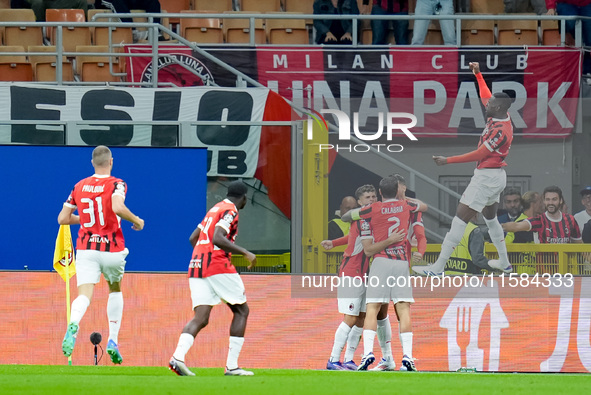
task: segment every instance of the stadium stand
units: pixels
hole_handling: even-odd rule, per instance
[[[498,36],[498,45],[538,45],[538,21],[534,20],[497,20]]]
[[[183,37],[192,42],[209,44],[218,43],[224,43],[224,36],[220,19],[216,18],[180,18],[180,33]],[[203,13],[203,11],[188,10],[184,10],[180,13],[192,14]]]
[[[198,11],[216,11],[221,13],[227,11],[233,11],[233,4],[232,0],[218,0],[214,1],[210,0],[193,0],[193,5],[191,9]]]
[[[494,45],[495,41],[494,35],[495,23],[493,20],[462,20],[461,39],[462,45]]]
[[[250,39],[250,23],[249,19],[229,18],[224,18],[222,24],[226,43],[249,43]],[[262,19],[255,19],[255,44],[266,44],[266,37]],[[240,12],[226,12],[226,14],[236,14]],[[253,11],[249,13],[259,13]]]
[[[65,52],[72,52],[76,51],[76,47],[80,45],[91,45],[91,36],[89,27],[75,27],[64,24],[62,29],[63,39],[63,47]],[[79,9],[46,9],[46,22],[86,22],[84,11]],[[56,35],[57,29],[46,28],[48,40],[49,38],[51,45],[55,45],[56,41]]]
[[[25,50],[23,46],[0,46],[0,81],[33,81],[33,73],[31,64],[26,60]],[[6,55],[3,53],[22,53],[18,54]]]
[[[34,81],[51,82],[56,81],[57,63],[55,52],[56,52],[56,46],[41,46],[29,46],[28,49],[29,54],[28,57],[33,70]],[[74,81],[73,64],[64,57],[62,58],[62,81]],[[31,53],[37,53],[39,52],[45,52],[49,54],[34,55]]]
[[[265,22],[265,26],[267,37],[269,44],[276,44],[280,45],[287,44],[297,44],[304,45],[310,43],[308,31],[306,27],[306,21],[303,19],[267,19]]]
[[[262,13],[271,12],[277,12],[281,11],[281,7],[280,0],[239,0],[240,6],[240,11],[245,12],[264,12]]]
[[[3,41],[4,45],[23,45],[25,48],[30,45],[43,45],[43,40],[42,27],[23,26],[13,27],[8,26],[4,28],[4,36]],[[0,22],[36,22],[34,11],[30,9],[0,9]]]
[[[109,65],[110,57],[109,55],[92,55],[93,52],[97,53],[102,52],[106,53],[110,52],[108,46],[77,46],[76,51],[80,54],[76,56],[76,71],[82,81],[87,82],[116,82],[120,81],[120,77],[111,74]],[[119,72],[119,64],[115,63],[113,67],[114,72]]]
[[[90,27],[92,41],[93,45],[109,45],[109,30],[111,30],[111,42],[114,44],[128,44],[133,43],[132,27]],[[99,9],[88,10],[88,20],[91,21],[94,15],[100,13],[112,13],[111,10]],[[97,22],[106,22],[113,21],[115,20],[103,19],[98,19]]]

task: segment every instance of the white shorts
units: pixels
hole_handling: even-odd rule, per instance
[[[238,273],[223,273],[204,278],[189,278],[189,283],[193,307],[194,308],[201,305],[206,305],[213,306],[223,302],[233,305],[246,303],[245,287]]]
[[[359,316],[359,312],[366,312],[366,289],[363,278],[357,278],[346,276],[342,276],[337,290],[338,306],[338,311],[340,313],[352,316]]]
[[[117,252],[108,252],[92,250],[76,250],[76,271],[77,285],[90,284],[97,284],[100,280],[101,272],[109,283],[120,282],[123,276],[126,262],[125,258],[130,253],[126,247],[123,251]]]
[[[461,197],[460,202],[468,206],[477,212],[481,212],[483,208],[500,202],[500,196],[504,190],[506,185],[506,174],[504,169],[501,168],[497,169],[475,169],[474,173],[468,186]]]
[[[376,257],[373,261],[368,276],[368,281],[366,303],[389,303],[391,301],[395,304],[399,302],[405,302],[414,303],[411,280],[410,281],[409,263],[405,261],[388,259],[383,257]]]

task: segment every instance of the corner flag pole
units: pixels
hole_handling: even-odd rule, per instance
[[[67,326],[70,322],[70,315],[71,311],[70,302],[70,287],[69,278],[70,280],[69,271],[70,267],[68,254],[73,254],[73,251],[68,251],[68,241],[64,236],[64,251],[66,252],[65,261],[66,263],[65,268],[66,282],[65,280],[66,288],[66,304],[67,308],[66,312],[67,316]],[[72,366],[72,357],[71,354],[68,358],[68,365]],[[72,247],[70,242],[70,244],[70,250]]]

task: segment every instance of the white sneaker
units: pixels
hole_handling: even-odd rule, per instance
[[[414,358],[409,357],[406,355],[404,355],[402,361],[402,365],[400,369],[402,371],[417,371],[417,369],[414,363]]]
[[[373,371],[394,371],[396,367],[396,365],[394,361],[390,359],[388,360],[382,358],[378,365],[370,370]]]
[[[369,353],[369,354],[363,356],[361,361],[357,368],[358,371],[366,371],[371,364],[375,361],[375,358],[373,353]]]
[[[169,362],[169,369],[173,371],[175,373],[180,376],[195,376],[195,373],[194,373],[188,369],[188,368],[183,361],[178,360],[173,357],[172,357]]]
[[[231,370],[226,367],[224,375],[229,376],[252,376],[255,374],[251,371],[247,371],[240,368],[231,369]]]
[[[443,275],[444,273],[443,271],[439,272],[440,271],[434,271],[434,264],[430,264],[432,265],[422,265],[424,266],[416,265],[411,267],[414,272],[420,275],[425,276],[430,276],[439,277]]]
[[[490,260],[488,261],[488,265],[492,268],[497,270],[502,271],[505,273],[511,273],[513,270],[512,265],[510,264],[506,267],[503,268],[503,266],[500,260],[494,259],[495,260]]]

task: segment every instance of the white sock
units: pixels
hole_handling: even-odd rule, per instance
[[[120,292],[113,292],[109,294],[107,306],[107,314],[109,322],[109,340],[113,340],[117,345],[118,341],[118,336],[121,325],[122,316],[124,303],[122,293]]]
[[[409,357],[410,358],[412,358],[412,349],[413,333],[411,332],[406,332],[404,333],[400,333],[400,338],[403,350],[403,354]]]
[[[84,295],[80,295],[72,302],[70,319],[70,323],[74,323],[78,325],[85,313],[87,309],[90,304],[90,300]]]
[[[494,245],[498,252],[499,258],[504,267],[508,267],[509,263],[506,245],[504,237],[504,233],[502,227],[498,221],[497,216],[491,220],[485,218],[485,222],[489,230],[489,235]]]
[[[392,334],[392,330],[389,319],[389,316],[388,316],[382,320],[377,320],[377,335],[379,344],[382,351],[382,357],[387,360],[393,360],[391,344]]]
[[[376,331],[370,330],[364,330],[363,333],[364,351],[364,355],[368,355],[369,353],[373,353],[374,342],[376,334]]]
[[[189,351],[193,344],[195,338],[191,334],[187,333],[182,333],[179,338],[178,344],[173,356],[176,359],[184,362],[186,354]]]
[[[345,322],[341,322],[335,333],[335,336],[332,351],[331,353],[330,362],[339,362],[341,353],[344,347],[352,328],[348,326]]]
[[[464,234],[465,229],[468,224],[462,221],[459,217],[455,216],[452,221],[451,227],[448,233],[447,233],[441,246],[441,251],[439,256],[437,260],[433,265],[433,272],[443,272],[446,264],[456,246],[459,244]]]
[[[363,332],[363,328],[357,326],[353,326],[350,331],[348,336],[346,349],[344,358],[344,362],[350,361],[354,359],[354,355],[357,348],[361,339]]]
[[[229,344],[229,348],[226,366],[229,370],[232,370],[238,368],[238,358],[244,343],[244,337],[238,337],[230,336]]]

